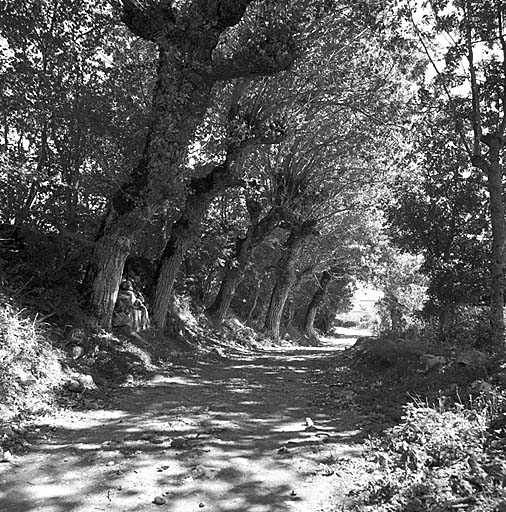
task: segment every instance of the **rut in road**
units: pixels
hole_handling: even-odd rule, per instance
[[[0,509],[4,512],[29,512],[152,511],[189,512],[199,510],[214,512],[277,512],[297,510],[306,512],[340,510],[342,477],[329,470],[329,461],[360,456],[361,446],[354,442],[354,419],[349,410],[340,417],[329,414],[324,407],[315,405],[319,374],[326,365],[333,364],[337,353],[334,347],[270,351],[195,363],[192,368],[177,367],[169,369],[141,387],[123,388],[116,392],[107,410],[89,411],[60,419],[54,432],[48,429],[29,454],[16,460],[16,466],[0,467],[0,483],[4,491],[0,496]],[[305,417],[313,419],[317,428],[306,428]],[[160,506],[151,502],[159,496]]]

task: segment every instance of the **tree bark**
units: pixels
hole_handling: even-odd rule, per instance
[[[246,317],[246,322],[249,322],[253,316],[253,314],[257,306],[260,295],[262,280],[258,279],[260,280],[257,280],[256,285],[255,294],[251,305],[249,309],[249,311]]]
[[[492,341],[497,344],[502,344],[504,340],[505,325],[504,312],[504,285],[506,226],[504,215],[505,211],[503,192],[503,172],[501,164],[501,157],[504,147],[504,133],[506,126],[506,89],[502,88],[502,98],[503,116],[495,131],[491,130],[487,135],[483,134],[483,124],[480,102],[480,89],[475,69],[473,42],[473,6],[471,0],[466,0],[464,5],[467,53],[469,65],[472,99],[471,119],[473,131],[473,153],[471,157],[471,163],[486,174],[492,227],[492,238],[490,280],[490,324],[492,332]],[[499,8],[497,13],[499,29],[499,39],[501,43],[502,51],[504,80],[506,77],[506,43],[502,26],[502,14]],[[487,155],[483,155],[481,149],[482,143],[488,146],[489,150]]]
[[[185,69],[184,60],[161,48],[157,84],[154,92],[152,120],[140,162],[130,175],[129,179],[115,193],[111,201],[101,229],[96,240],[87,275],[85,287],[91,292],[90,306],[100,325],[108,329],[111,325],[112,309],[119,287],[123,264],[130,251],[130,247],[138,232],[143,228],[155,206],[172,195],[170,186],[174,184],[174,177],[181,163],[187,144],[205,113],[209,100],[212,84],[189,68]],[[114,272],[108,272],[107,261],[112,259],[118,262]]]
[[[260,220],[252,223],[248,229],[245,237],[237,237],[234,255],[227,264],[226,270],[218,293],[212,304],[208,307],[207,312],[214,322],[218,325],[222,323],[229,309],[234,294],[245,273],[254,249],[273,231],[278,224],[281,218],[281,209],[274,207]]]
[[[284,251],[277,264],[275,285],[271,297],[264,326],[274,339],[279,339],[281,322],[284,307],[290,291],[297,278],[295,266],[301,249],[306,239],[314,232],[315,222],[308,221],[292,229],[285,245]]]
[[[123,5],[123,20],[136,35],[157,44],[159,53],[157,79],[153,95],[151,118],[142,155],[138,164],[124,184],[114,193],[101,228],[98,234],[83,287],[91,310],[99,325],[108,329],[111,327],[112,309],[118,292],[122,268],[133,241],[160,203],[169,199],[176,200],[176,173],[182,165],[186,148],[197,127],[204,117],[209,103],[213,84],[227,75],[222,62],[214,68],[212,56],[222,33],[239,22],[251,0],[229,0],[217,2],[189,2],[185,8],[175,9],[167,2],[145,4],[131,0],[124,0]],[[288,65],[283,59],[277,66],[265,67],[259,74],[275,74]],[[243,77],[251,74],[248,65],[242,68]],[[228,63],[237,69],[237,60]],[[111,268],[110,261],[116,264]]]
[[[212,201],[227,188],[234,185],[232,169],[233,160],[227,160],[220,165],[215,166],[207,176],[191,180],[190,187],[190,194],[187,199],[185,207],[179,220],[173,225],[170,236],[161,257],[156,278],[156,285],[154,295],[152,320],[156,328],[162,330],[165,326],[167,312],[172,293],[174,283],[186,252],[194,243],[201,230],[202,221]]]
[[[303,329],[306,336],[312,338],[316,337],[316,333],[314,329],[314,321],[318,310],[325,298],[332,280],[332,276],[331,271],[327,270],[323,272],[318,280],[318,286],[311,300],[308,305],[305,316]]]
[[[499,342],[503,341],[505,328],[504,311],[504,287],[505,257],[506,228],[505,221],[505,211],[503,195],[503,185],[502,181],[503,173],[500,161],[500,151],[503,144],[499,141],[490,144],[489,155],[489,163],[487,175],[487,185],[489,193],[492,230],[491,271],[491,288],[490,321],[495,342]]]

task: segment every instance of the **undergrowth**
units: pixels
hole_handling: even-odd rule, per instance
[[[60,362],[63,358],[62,351],[49,341],[49,337],[42,324],[16,308],[3,297],[0,304],[0,422],[7,421],[23,412],[39,413],[51,406],[54,401],[54,390],[61,385],[64,377],[62,367]]]
[[[353,510],[381,512],[447,512],[457,510],[477,512],[504,512],[506,505],[506,390],[494,384],[494,360],[488,366],[469,368],[458,364],[459,355],[452,346],[439,347],[439,353],[445,353],[444,364],[426,372],[420,366],[417,356],[428,349],[424,345],[395,341],[370,344],[370,350],[355,355],[355,374],[372,382],[380,378],[382,383],[376,391],[372,389],[367,393],[384,409],[397,394],[397,401],[404,414],[390,426],[366,440],[367,463],[361,486],[352,491]],[[364,398],[361,404],[363,412],[368,402]]]

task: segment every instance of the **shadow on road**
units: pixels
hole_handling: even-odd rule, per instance
[[[193,368],[175,367],[141,387],[123,388],[115,394],[108,409],[94,411],[61,420],[55,433],[48,427],[41,432],[48,439],[39,439],[32,452],[17,461],[19,465],[0,468],[0,510],[6,512],[137,511],[164,510],[173,512],[197,510],[249,512],[305,510],[320,499],[321,488],[312,489],[303,482],[318,475],[328,458],[356,456],[361,450],[354,443],[353,417],[348,413],[332,415],[314,400],[318,384],[317,377],[347,342],[341,339],[317,348],[285,349],[247,357],[200,361]],[[314,420],[316,428],[306,429],[305,417]],[[157,495],[164,502],[160,505],[151,503]]]

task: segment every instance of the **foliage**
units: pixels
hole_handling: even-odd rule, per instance
[[[441,309],[447,306],[461,304],[477,305],[486,303],[489,295],[486,272],[489,265],[490,223],[483,175],[470,166],[467,157],[459,149],[458,135],[451,129],[451,114],[446,112],[444,103],[436,112],[428,108],[425,118],[419,121],[420,128],[411,153],[406,158],[406,163],[414,168],[412,176],[398,176],[393,188],[393,200],[387,207],[389,230],[393,240],[402,249],[423,255],[424,259],[420,269],[429,279],[428,294],[433,304]]]
[[[419,402],[406,405],[404,416],[399,424],[388,431],[384,438],[372,440],[368,447],[371,464],[377,468],[377,476],[369,481],[362,495],[364,505],[359,510],[393,511],[444,511],[460,505],[471,511],[493,511],[500,500],[506,496],[506,492],[503,487],[506,474],[497,469],[505,464],[504,455],[497,459],[497,451],[491,449],[489,432],[490,418],[485,409],[469,409],[459,404],[450,409],[430,407]]]
[[[0,81],[2,92],[2,154],[0,170],[0,194],[4,206],[0,212],[1,221],[11,223],[28,223],[44,231],[65,230],[92,233],[106,193],[124,172],[123,168],[136,154],[146,121],[145,110],[150,95],[144,91],[151,79],[144,48],[133,42],[124,29],[115,26],[110,8],[96,1],[78,5],[74,2],[45,0],[41,2],[26,0],[18,6],[9,5],[5,8],[0,25],[3,49],[0,65]]]

